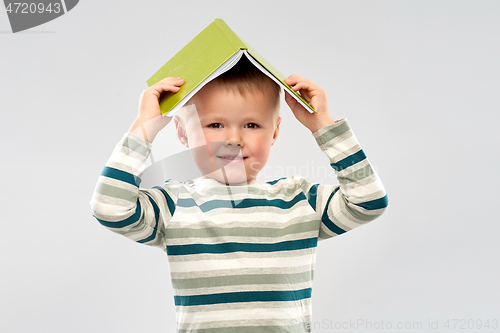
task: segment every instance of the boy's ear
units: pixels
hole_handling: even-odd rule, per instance
[[[273,140],[271,145],[273,145],[277,139],[279,132],[279,126],[281,122],[281,117],[278,117],[274,133],[273,134]]]
[[[177,115],[175,116],[174,117],[174,122],[176,129],[176,133],[179,140],[185,147],[189,148],[188,140],[186,131],[182,124],[182,123]]]

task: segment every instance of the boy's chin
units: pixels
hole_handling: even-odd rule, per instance
[[[235,173],[228,170],[224,170],[220,169],[216,171],[203,176],[213,179],[217,181],[222,184],[230,186],[238,186],[247,185],[248,183],[247,177],[246,173]]]

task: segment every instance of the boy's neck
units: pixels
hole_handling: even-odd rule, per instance
[[[210,177],[204,176],[200,176],[199,179],[212,181],[218,184],[218,185],[230,187],[233,186],[247,186],[256,182],[258,181],[255,179],[252,180],[247,183],[239,183],[229,184],[221,182],[216,179]]]

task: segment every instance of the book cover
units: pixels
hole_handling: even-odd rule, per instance
[[[169,116],[173,115],[181,107],[200,89],[206,84],[235,65],[242,55],[248,57],[251,62],[264,73],[280,85],[310,112],[315,112],[313,108],[296,92],[283,81],[287,79],[247,43],[232,31],[222,19],[216,19],[185,46],[154,74],[146,81],[149,87],[167,77],[182,77],[185,82],[177,93],[166,93],[160,100],[160,108],[163,116],[170,112]]]

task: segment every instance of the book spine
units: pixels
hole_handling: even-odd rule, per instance
[[[215,19],[214,24],[218,29],[220,32],[235,49],[237,48],[242,49],[247,49],[247,47],[245,43],[236,35],[222,19]]]

